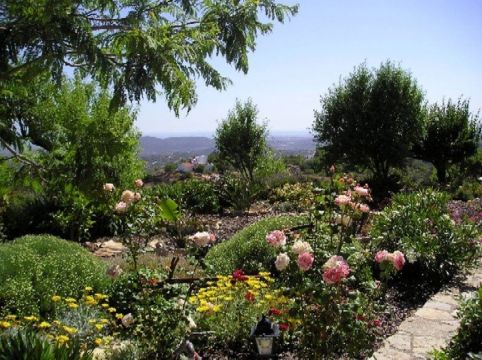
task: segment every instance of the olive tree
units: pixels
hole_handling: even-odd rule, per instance
[[[328,90],[327,94],[321,98],[321,110],[315,112],[315,118],[313,129],[318,145],[323,148],[331,161],[338,161],[368,169],[372,172],[374,179],[383,183],[388,180],[390,170],[403,164],[403,160],[408,156],[421,135],[424,115],[423,93],[411,75],[400,67],[388,61],[376,69],[368,69],[366,64],[359,65],[350,75]]]
[[[456,103],[449,99],[447,102],[443,101],[442,104],[435,104],[430,107],[425,126],[425,132],[423,140],[417,150],[417,154],[423,159],[431,162],[434,166],[437,172],[437,177],[440,182],[444,183],[446,179],[447,170],[450,165],[461,163],[469,157],[475,154],[479,145],[481,133],[481,128],[478,122],[478,114],[471,114],[469,107],[469,100],[459,99]]]
[[[257,108],[250,99],[244,103],[237,101],[234,109],[229,112],[227,118],[219,124],[215,134],[215,144],[221,161],[225,161],[240,172],[244,179],[251,183],[254,181],[254,174],[255,170],[267,153],[267,129],[266,124],[257,124],[258,111]]]

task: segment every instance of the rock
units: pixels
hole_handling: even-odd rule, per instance
[[[122,243],[114,241],[115,240],[109,240],[107,241],[101,244],[101,245],[94,253],[94,255],[101,257],[109,257],[114,256],[123,252],[127,250],[127,249]]]

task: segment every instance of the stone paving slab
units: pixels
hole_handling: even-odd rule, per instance
[[[404,320],[400,325],[397,332],[393,335],[387,338],[382,346],[370,359],[373,360],[387,360],[430,359],[429,353],[434,349],[445,346],[458,329],[459,321],[456,316],[460,298],[465,299],[473,295],[475,290],[479,287],[482,282],[482,259],[480,259],[477,269],[469,273],[462,285],[464,291],[460,292],[458,287],[451,288],[437,293],[410,317]]]

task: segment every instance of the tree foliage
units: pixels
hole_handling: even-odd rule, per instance
[[[423,94],[416,82],[408,72],[390,62],[385,62],[377,69],[369,70],[365,63],[356,68],[353,73],[328,90],[328,94],[321,98],[322,109],[315,112],[315,119],[313,128],[317,142],[325,151],[331,161],[342,161],[352,165],[361,166],[372,171],[374,178],[383,181],[388,178],[390,169],[400,165],[409,153],[413,145],[419,138],[422,130],[423,110]]]
[[[423,159],[432,162],[436,169],[439,182],[446,182],[446,175],[449,165],[463,162],[476,153],[478,147],[481,134],[481,128],[478,122],[478,115],[471,114],[469,107],[469,100],[459,99],[456,103],[449,99],[446,103],[444,100],[441,105],[435,104],[429,109],[423,141],[417,150],[418,155]]]
[[[144,96],[153,101],[158,94],[155,86],[160,86],[170,108],[177,112],[182,108],[189,108],[196,102],[195,79],[202,78],[207,85],[219,89],[225,88],[229,81],[218,72],[207,60],[213,56],[220,56],[239,71],[248,72],[248,53],[255,50],[257,36],[269,33],[273,25],[269,21],[284,22],[286,18],[297,13],[298,7],[279,4],[273,0],[171,0],[167,1],[151,0],[4,0],[0,6],[0,82],[11,81],[26,82],[46,70],[50,72],[55,80],[60,81],[65,67],[79,69],[82,74],[114,89],[112,106],[120,105],[128,99],[138,101]]]
[[[267,143],[266,145],[267,129],[266,124],[257,124],[258,110],[251,100],[244,103],[237,101],[234,109],[230,111],[226,119],[221,122],[216,130],[215,139],[216,148],[219,153],[220,159],[225,161],[231,165],[234,169],[239,170],[244,179],[251,183],[254,181],[254,172],[256,168],[260,163],[267,152]]]

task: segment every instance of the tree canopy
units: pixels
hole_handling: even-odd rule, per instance
[[[106,86],[112,86],[114,93],[111,105],[116,106],[129,100],[138,101],[144,96],[153,101],[158,94],[156,86],[160,88],[170,108],[178,113],[181,108],[189,109],[196,101],[195,78],[203,78],[207,86],[223,90],[229,82],[207,61],[213,56],[221,56],[238,70],[248,72],[248,53],[255,49],[257,36],[272,31],[272,21],[284,22],[286,18],[297,13],[298,7],[279,4],[273,0],[60,0],[4,0],[0,6],[0,84],[11,81],[28,81],[40,73],[48,70],[56,80],[60,81],[65,67],[70,67]]]
[[[469,101],[460,99],[456,102],[449,100],[440,104],[435,104],[430,107],[425,128],[425,132],[423,140],[417,150],[417,154],[423,159],[431,162],[436,167],[438,180],[442,183],[446,181],[446,175],[449,165],[460,163],[475,153],[479,145],[481,133],[481,128],[478,122],[478,114],[471,114],[469,107]]]
[[[322,109],[315,112],[315,119],[313,128],[317,142],[325,150],[328,157],[331,161],[342,161],[352,165],[360,166],[371,170],[375,179],[384,181],[388,179],[390,168],[400,166],[421,135],[424,113],[423,94],[416,82],[408,72],[389,62],[385,62],[377,69],[369,70],[364,63],[356,68],[353,73],[328,90],[328,94],[321,98]]]

